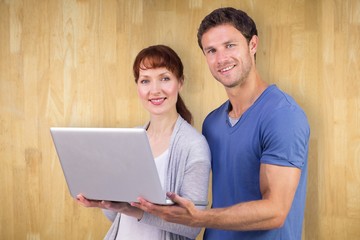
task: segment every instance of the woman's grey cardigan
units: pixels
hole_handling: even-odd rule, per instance
[[[174,192],[185,198],[195,201],[207,201],[208,193],[208,188],[210,168],[210,151],[207,142],[203,136],[180,116],[179,116],[176,122],[171,138],[169,148],[169,159],[165,182],[166,192]],[[162,230],[162,240],[176,240],[195,239],[200,232],[202,228],[195,228],[167,222],[157,217],[145,212],[140,222],[154,226]],[[107,240],[114,240],[118,231],[121,215],[117,213],[105,210],[104,213],[113,223],[105,238]]]

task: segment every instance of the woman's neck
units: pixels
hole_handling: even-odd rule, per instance
[[[154,157],[157,157],[163,153],[169,147],[170,141],[175,124],[178,117],[178,114],[174,115],[170,115],[166,117],[162,116],[161,117],[159,116],[151,117],[150,123],[147,130],[147,134],[149,138],[149,140]]]
[[[171,135],[172,132],[178,117],[178,113],[176,111],[176,114],[173,114],[165,116],[151,116],[150,122],[148,127],[147,130],[149,136],[155,137]]]

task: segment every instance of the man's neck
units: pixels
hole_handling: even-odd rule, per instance
[[[247,109],[253,105],[253,104],[259,97],[262,93],[268,86],[266,82],[262,80],[258,74],[255,74],[254,78],[248,79],[242,84],[233,88],[227,88],[226,91],[230,102],[233,108],[229,112],[229,116],[233,118],[239,118]]]

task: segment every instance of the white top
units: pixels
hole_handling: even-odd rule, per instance
[[[229,116],[229,120],[232,127],[238,122],[240,118],[233,118]]]
[[[122,214],[121,216],[119,230],[117,235],[116,240],[140,240],[151,239],[161,239],[161,231],[159,228],[146,224],[139,222],[136,218],[132,217]],[[155,158],[155,161],[160,180],[162,186],[164,189],[164,181],[165,181],[167,161],[169,160],[168,155],[168,150],[167,150],[159,156]]]
[[[188,199],[199,201],[206,201],[208,197],[208,188],[210,168],[210,151],[205,137],[202,135],[179,115],[171,137],[168,153],[168,167],[166,168],[165,187],[165,191],[169,192],[173,192]],[[168,240],[175,239],[179,240],[196,239],[202,229],[168,222],[154,215],[145,212],[139,223],[151,225],[161,229],[161,238],[156,240]],[[114,240],[118,234],[121,216],[122,214],[108,210],[103,210],[106,216],[113,222],[105,237],[106,240]],[[205,209],[207,206],[196,206],[200,209]],[[143,127],[147,128],[149,123]]]

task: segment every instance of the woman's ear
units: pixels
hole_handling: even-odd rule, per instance
[[[181,77],[178,82],[179,84],[179,93],[182,89],[184,84],[184,77]]]

